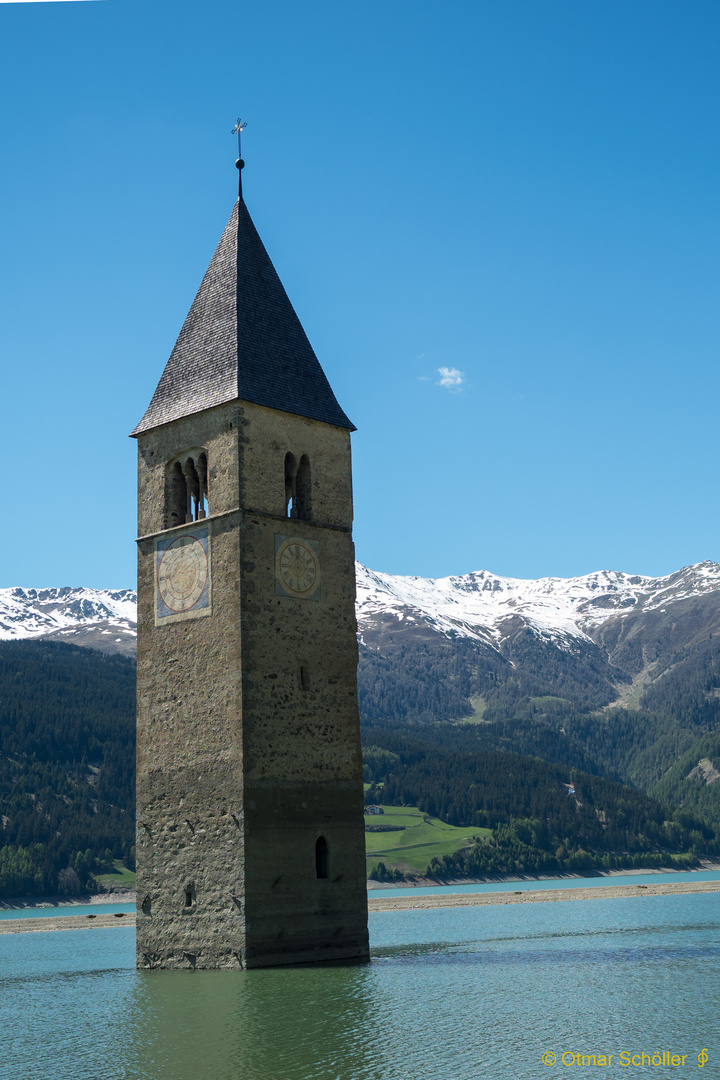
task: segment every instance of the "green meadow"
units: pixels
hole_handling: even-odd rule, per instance
[[[108,873],[95,875],[95,879],[101,887],[103,891],[109,892],[134,890],[136,885],[136,877],[135,873],[124,866],[120,860],[114,860],[114,870]]]
[[[459,849],[472,846],[475,837],[490,836],[492,830],[479,828],[463,828],[449,825],[436,818],[430,818],[414,807],[383,806],[384,813],[380,815],[365,815],[365,827],[376,825],[401,826],[397,831],[366,832],[366,854],[368,875],[380,860],[389,868],[396,868],[405,873],[424,874],[432,857],[451,854]]]

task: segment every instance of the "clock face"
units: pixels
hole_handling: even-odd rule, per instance
[[[159,596],[167,609],[173,613],[184,613],[195,607],[204,592],[208,579],[208,559],[205,547],[197,537],[190,535],[183,535],[174,540],[161,555],[157,571]]]
[[[276,580],[286,594],[302,598],[309,598],[316,594],[320,581],[320,569],[316,542],[295,537],[285,538],[276,537],[280,541],[276,549]]]

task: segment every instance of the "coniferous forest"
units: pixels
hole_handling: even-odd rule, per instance
[[[44,895],[95,890],[93,874],[112,869],[113,859],[121,859],[132,869],[134,857],[134,816],[135,666],[131,660],[54,642],[0,642],[0,810],[3,828],[0,849],[0,896]]]
[[[517,873],[572,872],[630,867],[693,866],[703,857],[720,855],[720,831],[685,808],[671,809],[653,797],[611,780],[537,758],[495,749],[458,750],[443,744],[447,733],[440,729],[408,732],[396,728],[364,729],[366,802],[413,806],[452,825],[492,829],[492,836],[479,838],[475,845],[433,862],[427,873],[438,878]]]
[[[401,641],[391,648],[360,648],[359,689],[368,802],[416,806],[430,817],[483,832],[475,844],[434,862],[428,872],[439,878],[525,872],[553,872],[695,863],[703,857],[720,857],[720,637],[711,635],[667,658],[666,671],[626,704],[617,699],[631,677],[602,659],[596,651],[564,653],[526,634],[515,639],[510,659],[482,646],[443,638]],[[135,668],[133,660],[53,641],[0,642],[0,897],[75,893],[96,889],[95,875],[110,870],[115,859],[134,866],[134,742]]]

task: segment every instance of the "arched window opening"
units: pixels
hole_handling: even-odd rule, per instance
[[[320,836],[316,842],[315,849],[316,877],[319,879],[327,879],[329,876],[329,852],[327,843],[324,837]]]
[[[188,457],[185,463],[184,471],[186,483],[187,496],[185,521],[188,523],[197,520],[197,510],[199,502],[199,477],[192,458]]]
[[[301,520],[311,521],[311,485],[310,464],[307,455],[302,455],[297,471],[295,479],[296,507],[296,517]]]
[[[207,491],[208,487],[207,480],[207,457],[205,453],[199,455],[198,462],[199,494],[197,519],[203,519],[208,516],[209,510]]]
[[[168,527],[174,527],[185,522],[187,499],[187,487],[182,467],[179,461],[173,465],[170,481],[170,509]]]
[[[285,498],[285,517],[292,518],[296,516],[295,511],[295,459],[292,453],[288,452],[285,457],[284,474]]]
[[[165,527],[169,528],[206,518],[209,514],[208,489],[208,471],[207,456],[204,451],[179,458],[170,466],[166,523]]]

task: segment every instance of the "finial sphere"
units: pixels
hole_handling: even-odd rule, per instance
[[[244,168],[245,164],[244,160],[240,158],[238,158],[235,164],[237,169],[240,170]]]

